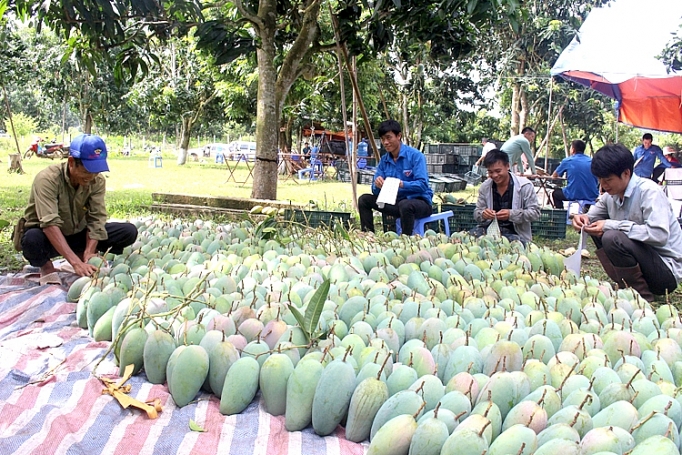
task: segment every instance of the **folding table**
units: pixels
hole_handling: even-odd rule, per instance
[[[231,179],[236,183],[241,184],[245,184],[249,178],[253,178],[253,170],[256,165],[252,165],[245,154],[239,154],[237,160],[232,162],[229,160],[225,160],[226,165],[228,170],[228,177],[225,183],[229,182]],[[237,169],[238,165],[242,161],[245,163],[248,170],[248,174],[244,181],[237,181],[234,174]]]

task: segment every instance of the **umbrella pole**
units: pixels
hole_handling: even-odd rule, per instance
[[[550,74],[549,97],[548,110],[547,125],[545,157],[545,161],[544,166],[546,172],[548,168],[548,157],[550,149],[550,144],[549,139],[551,127],[551,113],[552,103],[553,83],[553,79]]]
[[[619,101],[616,101],[614,105],[614,114],[615,120],[614,124],[615,130],[615,143],[619,143],[619,129],[618,125],[619,119]]]

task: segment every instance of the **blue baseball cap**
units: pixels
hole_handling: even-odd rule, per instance
[[[109,170],[106,160],[107,152],[106,146],[104,140],[100,137],[96,135],[86,134],[81,134],[72,140],[70,147],[70,156],[81,160],[86,170],[91,173],[97,173],[104,172]]]

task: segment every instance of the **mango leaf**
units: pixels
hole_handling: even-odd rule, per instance
[[[189,423],[189,427],[191,431],[200,432],[206,432],[206,430],[197,424],[194,420],[190,419]]]
[[[306,341],[310,341],[310,334],[306,332],[303,328],[305,325],[305,321],[304,317],[296,307],[292,304],[291,305],[290,303],[289,308],[299,325],[302,329],[306,338]]]
[[[1,230],[9,226],[10,225],[9,221],[1,219],[0,220],[0,230]]]
[[[309,334],[313,334],[316,328],[329,292],[330,286],[330,281],[326,278],[312,297],[307,307],[305,317],[304,326],[302,326],[303,331]]]

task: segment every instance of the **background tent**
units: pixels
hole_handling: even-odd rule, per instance
[[[559,76],[591,88],[617,100],[616,106],[620,122],[634,126],[655,130],[682,133],[682,73],[668,73],[663,63],[656,58],[662,51],[682,22],[682,0],[618,0],[610,6],[595,9],[590,13],[578,34],[560,56],[551,71],[552,76]]]

